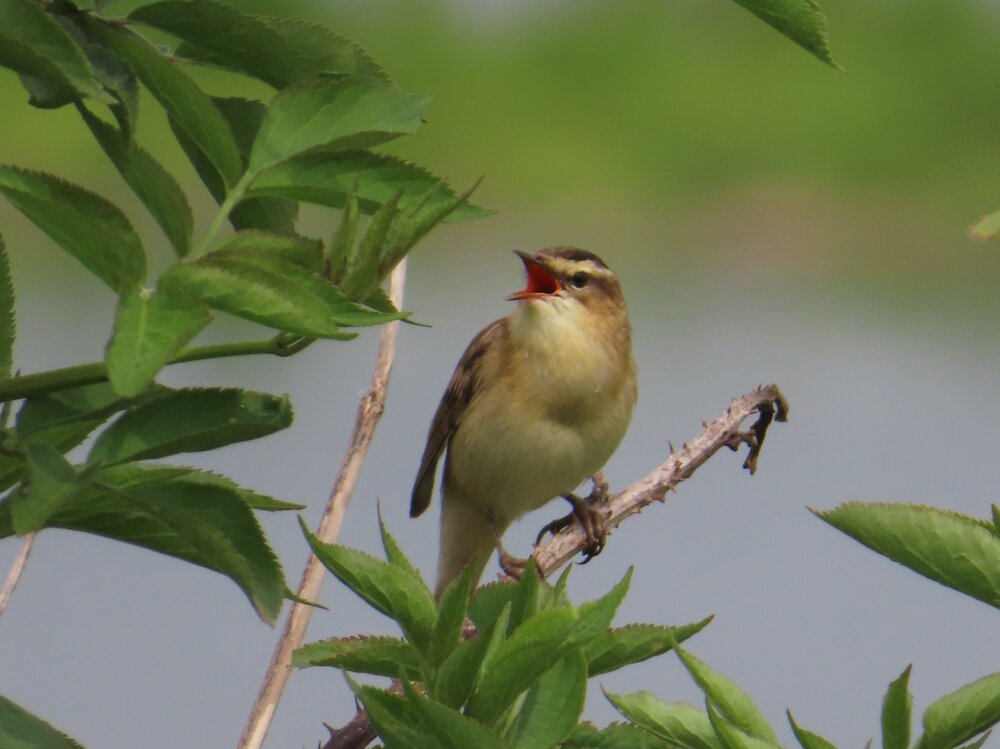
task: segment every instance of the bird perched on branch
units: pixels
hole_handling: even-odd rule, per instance
[[[430,504],[439,458],[446,452],[442,490],[443,499],[436,591],[437,597],[473,558],[478,561],[477,579],[509,523],[560,495],[574,504],[574,515],[585,521],[588,505],[570,492],[602,467],[618,446],[631,419],[637,393],[636,372],[631,350],[631,331],[624,299],[617,277],[597,255],[577,248],[553,247],[533,255],[518,251],[527,273],[527,287],[507,298],[519,302],[516,311],[486,327],[473,339],[460,360],[434,416],[411,497],[411,518],[422,514]],[[603,538],[593,540],[591,554],[599,551]]]

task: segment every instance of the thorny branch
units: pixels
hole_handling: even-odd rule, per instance
[[[612,529],[654,502],[665,502],[667,493],[690,476],[723,446],[735,451],[745,444],[750,448],[742,466],[753,475],[768,428],[773,421],[787,421],[788,404],[778,387],[772,384],[763,386],[734,399],[726,412],[704,427],[698,437],[678,450],[672,449],[667,459],[647,475],[595,505],[600,511],[607,529]],[[534,549],[533,554],[540,572],[545,576],[550,575],[587,547],[586,534],[578,523],[574,523]],[[359,706],[355,717],[341,729],[328,728],[332,736],[320,749],[364,749],[376,738],[363,709]],[[758,418],[745,430],[741,429],[744,421],[756,412]]]

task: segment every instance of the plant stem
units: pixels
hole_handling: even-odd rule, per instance
[[[0,403],[104,381],[108,378],[105,362],[94,362],[22,376],[0,382]],[[303,349],[306,345],[287,346],[279,336],[265,340],[217,344],[194,347],[182,351],[171,360],[170,364],[237,356],[267,354],[279,356],[289,356]]]
[[[211,242],[229,216],[234,207],[242,198],[256,174],[246,172],[227,195],[213,219],[202,241],[189,258],[193,260],[203,256],[208,250]]]

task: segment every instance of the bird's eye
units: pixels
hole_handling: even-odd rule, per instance
[[[572,285],[576,288],[582,288],[586,286],[590,279],[589,275],[584,272],[577,272],[570,279]]]

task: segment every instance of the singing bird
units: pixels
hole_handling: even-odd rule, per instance
[[[474,337],[458,363],[432,421],[411,497],[410,517],[421,515],[430,504],[439,460],[445,452],[436,596],[475,558],[478,564],[477,580],[504,530],[516,519],[560,495],[578,504],[572,489],[601,469],[620,443],[630,421],[637,395],[637,377],[631,349],[631,331],[625,302],[617,277],[596,254],[573,247],[552,247],[531,255],[517,250],[527,272],[526,288],[507,297],[519,304],[513,313],[491,324]]]

